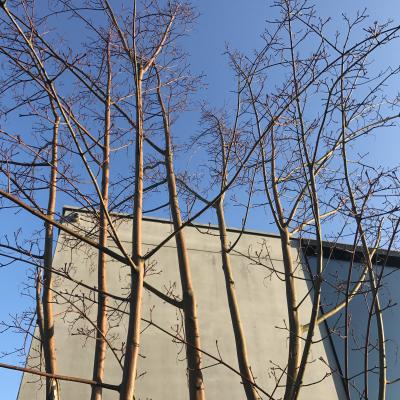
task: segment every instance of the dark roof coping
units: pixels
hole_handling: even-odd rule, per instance
[[[328,241],[323,241],[323,251],[324,257],[331,260],[350,261],[354,257],[354,262],[362,262],[364,258],[362,247],[358,245],[354,250],[354,246],[347,244]],[[383,265],[386,259],[386,265],[400,268],[400,252],[392,250],[388,253],[386,249],[378,249],[373,258],[373,264]],[[317,252],[317,242],[315,239],[301,238],[293,238],[293,241],[299,241],[307,256],[316,256]],[[248,235],[254,235],[266,237],[279,238],[278,234],[262,232],[260,231],[246,229],[242,232]],[[72,206],[63,206],[63,216],[68,211],[73,211],[81,213],[92,213],[92,211]],[[143,220],[152,222],[156,222],[166,224],[173,224],[170,220],[154,217],[144,217]],[[206,224],[197,223],[187,225],[189,226],[207,229],[218,230],[218,226],[210,224]],[[124,213],[114,213],[113,211],[112,215],[130,219],[133,218],[129,215]],[[243,229],[235,228],[227,228],[228,232],[240,233]]]

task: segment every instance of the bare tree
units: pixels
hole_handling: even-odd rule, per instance
[[[169,199],[172,218],[174,228],[177,232],[175,237],[177,249],[181,283],[182,287],[182,307],[184,315],[184,321],[186,340],[189,345],[186,346],[187,363],[190,399],[196,400],[205,399],[203,379],[201,368],[201,354],[200,333],[196,300],[193,286],[188,252],[184,235],[184,233],[181,229],[182,225],[182,221],[177,190],[176,178],[174,173],[172,142],[170,122],[171,116],[171,110],[167,109],[163,98],[160,74],[156,66],[157,82],[157,93],[163,124],[165,146],[164,155],[164,161],[166,170],[168,186]],[[168,105],[172,104],[169,97]]]
[[[26,211],[37,221],[44,223],[44,230],[4,238],[0,244],[4,264],[21,262],[32,267],[33,310],[25,315],[26,326],[14,320],[14,327],[41,342],[36,368],[1,365],[45,378],[47,400],[62,399],[58,381],[67,380],[91,386],[91,400],[101,400],[104,388],[117,392],[121,400],[132,400],[139,376],[141,335],[150,325],[185,347],[189,399],[205,400],[207,387],[203,374],[205,356],[234,373],[241,381],[247,399],[275,398],[298,399],[304,387],[316,382],[304,382],[319,325],[344,317],[343,377],[347,398],[372,398],[369,386],[371,347],[378,352],[379,399],[385,400],[389,378],[383,311],[387,308],[381,296],[389,250],[395,248],[398,228],[397,180],[396,169],[372,166],[352,149],[377,130],[395,125],[398,117],[398,96],[389,97],[382,89],[400,72],[398,68],[369,72],[369,62],[375,52],[398,37],[400,27],[391,23],[369,25],[365,11],[352,18],[344,17],[345,31],[332,37],[328,33],[328,20],[317,19],[314,8],[304,1],[284,0],[275,3],[276,20],[268,22],[263,47],[250,56],[228,48],[227,55],[237,81],[233,110],[220,113],[203,106],[199,135],[197,125],[186,127],[191,136],[197,136],[195,144],[208,155],[203,160],[210,174],[204,178],[194,169],[179,174],[180,153],[174,137],[177,118],[190,110],[191,98],[201,80],[191,74],[181,41],[197,17],[190,2],[146,0],[120,7],[105,0],[67,2],[54,0],[47,10],[38,10],[34,3],[25,1],[1,2],[0,53],[6,65],[2,74],[2,93],[10,95],[1,117],[7,122],[1,127],[0,160],[2,207],[12,212]],[[249,353],[231,258],[253,214],[260,219],[260,208],[274,225],[281,245],[283,271],[271,268],[272,274],[284,282],[287,323],[283,330],[288,338],[287,362],[278,369],[271,394],[259,384],[250,367],[254,354]],[[200,319],[185,230],[208,212],[218,225],[222,268],[238,368],[201,346]],[[57,373],[57,350],[53,303],[65,306],[64,318],[70,317],[71,329],[94,345],[92,380]],[[326,285],[334,286],[327,270],[326,239],[349,242],[351,258],[339,301],[328,309],[324,303]],[[353,353],[349,346],[351,305],[362,295],[368,304],[367,324],[363,346],[363,388],[356,387],[348,365]],[[158,289],[149,283],[149,262],[174,238],[182,293],[178,295],[168,288]],[[96,254],[97,283],[82,282],[66,267],[55,266],[53,260],[56,228],[71,250],[79,249],[90,260]],[[143,315],[143,298],[146,289],[182,316],[183,336],[169,331]],[[145,212],[170,212],[173,232],[146,252],[142,232]],[[110,261],[116,261],[123,271],[129,270],[129,284],[125,296],[109,290]],[[233,243],[228,234],[226,204],[231,203],[243,212],[242,226]],[[77,29],[88,33],[84,43],[75,43],[57,29],[57,18],[69,19]],[[121,210],[132,218],[131,247],[128,251],[118,229]],[[109,353],[121,367],[121,385],[104,382]],[[75,221],[74,215],[62,216],[59,205],[69,200],[87,214],[87,221]],[[128,321],[126,336],[120,348],[110,332],[127,317]],[[306,269],[306,243],[312,243],[314,265]],[[383,264],[377,269],[375,262],[381,246],[389,247]],[[57,278],[70,282],[75,288],[67,292],[53,283]],[[18,114],[28,122],[24,128],[5,120]],[[261,265],[269,261],[250,253],[245,255],[251,263]],[[308,283],[308,294],[299,296],[299,284]],[[353,274],[360,253],[362,266],[356,279]],[[378,331],[376,345],[371,338],[374,325]]]

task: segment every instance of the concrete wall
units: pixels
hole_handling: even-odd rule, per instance
[[[259,234],[245,233],[232,255],[233,272],[247,341],[252,370],[258,384],[276,399],[282,398],[283,391],[281,387],[276,388],[276,380],[287,363],[287,332],[284,328],[287,320],[284,283],[277,272],[282,271],[282,256],[278,238]],[[197,299],[203,349],[217,356],[219,352],[224,361],[237,368],[234,343],[221,263],[218,233],[215,229],[189,227],[185,229]],[[57,297],[55,334],[58,353],[58,373],[91,379],[94,347],[93,326],[79,314],[78,309],[82,309],[95,320],[96,306],[90,299],[96,298],[95,294],[62,278],[56,278],[56,287],[63,295]],[[185,352],[183,346],[155,327],[143,323],[143,329],[136,399],[179,400],[188,399],[185,358]],[[318,340],[327,333],[318,331],[316,337],[304,383],[320,382],[303,388],[300,398],[311,400],[344,398],[340,381],[334,374],[335,369],[329,344]],[[97,251],[76,243],[61,233],[58,241],[54,261],[55,267],[63,270],[67,269],[77,280],[96,286],[96,273]],[[205,356],[203,360],[205,385],[208,399],[226,399],[237,400],[245,398],[239,376],[222,365],[214,365],[215,361]],[[180,289],[175,243],[171,241],[154,256],[148,266],[149,270],[146,280],[162,291],[172,290],[179,297]],[[170,332],[180,332],[181,316],[178,310],[146,291],[143,300],[143,317],[149,319]],[[108,351],[105,383],[120,384],[121,368],[115,358],[120,355],[121,343],[125,341],[127,317],[118,312],[110,313],[111,328],[107,336],[117,350],[115,355]],[[129,269],[110,259],[108,266],[109,292],[121,295],[128,295]],[[171,232],[172,226],[168,223],[152,220],[145,220],[143,228],[144,250],[150,250]],[[23,400],[44,399],[44,381],[24,373],[18,399]],[[90,399],[90,387],[80,384],[61,382],[62,399]],[[131,220],[121,218],[117,224],[119,235],[129,253],[131,233]],[[34,367],[38,365],[37,351],[38,343],[33,340],[28,365]],[[79,223],[89,231],[95,229],[89,215],[81,213]],[[305,322],[309,316],[311,301],[308,296],[300,308]],[[298,280],[299,299],[307,295],[307,286],[304,280]],[[117,393],[105,389],[104,400],[118,399]],[[260,250],[263,257],[261,265],[249,259],[248,255],[254,257]],[[304,278],[303,266],[298,262],[297,274],[300,278]],[[120,310],[128,308],[113,299],[112,305]],[[67,299],[76,301],[75,306],[68,305]],[[238,232],[231,232],[232,241],[238,236]],[[298,250],[293,247],[293,253],[298,261]]]
[[[348,341],[348,348],[349,354],[348,365],[349,389],[351,397],[355,399],[364,398],[365,380],[365,356],[366,334],[369,328],[368,351],[368,398],[377,400],[379,392],[379,357],[378,334],[375,314],[370,315],[371,304],[373,300],[368,277],[364,282],[358,295],[354,296],[350,303],[347,311]],[[400,294],[399,290],[400,276],[399,259],[395,260],[393,251],[393,258],[389,258],[390,264],[385,265],[379,289],[379,299],[383,317],[386,352],[386,372],[388,381],[386,399],[390,400],[399,399],[400,381],[395,380],[399,375],[400,362],[399,355],[400,343],[399,339],[400,323],[399,315],[400,309]],[[351,266],[351,260],[337,259],[333,257],[326,261],[324,272],[325,281],[322,286],[322,293],[321,304],[326,312],[345,300],[346,285],[350,266],[352,271],[350,290],[362,274],[364,266],[357,261]],[[336,334],[331,335],[343,372],[345,369],[345,351],[346,321],[345,308],[327,321],[330,330]],[[375,267],[378,277],[381,272],[382,262]],[[310,260],[312,268],[316,262],[311,256]]]

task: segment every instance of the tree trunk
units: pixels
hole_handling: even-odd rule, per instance
[[[225,280],[226,289],[232,325],[235,338],[236,350],[239,368],[241,374],[243,378],[243,384],[247,400],[257,400],[261,399],[253,385],[254,381],[249,365],[246,342],[240,315],[239,307],[236,294],[235,285],[232,273],[228,248],[227,235],[222,197],[218,204],[217,209],[218,225],[219,229],[221,246],[222,264]]]
[[[46,372],[52,374],[56,374],[56,353],[54,331],[53,302],[53,294],[52,290],[53,282],[52,270],[53,264],[53,244],[54,232],[53,225],[49,222],[45,222],[45,229],[44,263],[42,300],[43,310],[43,347],[44,351]],[[48,218],[53,222],[55,213],[57,182],[58,152],[58,134],[60,118],[54,111],[55,119],[53,129],[51,171],[47,214]],[[59,400],[59,389],[57,381],[52,378],[46,378],[46,400]]]
[[[178,260],[182,290],[184,319],[185,333],[187,344],[186,351],[190,400],[205,400],[205,395],[202,371],[201,368],[201,352],[200,332],[197,311],[197,306],[192,283],[192,279],[189,258],[183,231],[181,229],[182,223],[176,186],[176,180],[173,165],[173,157],[170,130],[168,116],[161,95],[160,81],[158,89],[158,96],[162,112],[166,147],[165,152],[165,162],[167,173],[170,206],[173,222],[174,229],[178,231],[175,237],[178,256]]]
[[[289,329],[289,348],[287,368],[287,379],[284,400],[291,400],[294,394],[295,384],[297,377],[300,362],[301,338],[301,326],[299,322],[299,318],[297,306],[297,300],[294,276],[293,258],[292,258],[290,242],[290,235],[287,228],[282,228],[280,234],[281,244],[285,276],[285,281]]]
[[[120,400],[132,400],[134,396],[140,341],[141,312],[144,275],[144,262],[142,256],[142,235],[143,169],[143,121],[142,98],[142,76],[140,66],[136,78],[136,109],[137,119],[136,138],[135,161],[135,183],[134,202],[132,248],[132,258],[137,270],[131,272],[131,285],[130,308],[128,332],[127,336],[122,384],[121,385]]]
[[[182,289],[183,303],[184,321],[186,340],[189,345],[186,346],[186,351],[189,385],[190,400],[204,400],[205,398],[203,379],[201,368],[201,352],[197,349],[201,348],[199,323],[197,313],[197,306],[193,288],[188,254],[182,229],[175,235],[176,241],[180,274]],[[172,159],[168,174],[168,183],[170,195],[171,211],[175,230],[179,229],[182,223],[179,208],[175,178],[172,168]]]
[[[107,297],[104,292],[107,292],[107,280],[106,255],[103,251],[99,251],[98,256],[98,299],[96,340],[93,373],[93,380],[102,383],[104,378],[104,373],[107,345],[105,338],[107,331]],[[100,210],[99,244],[103,247],[107,247],[107,231],[108,223],[106,213],[108,207],[109,185],[110,132],[111,126],[111,116],[110,112],[111,104],[111,76],[109,47],[108,49],[107,59],[108,63],[107,96],[105,107],[105,124],[103,146],[102,183],[101,195],[103,200]],[[102,386],[92,386],[91,400],[102,400]]]

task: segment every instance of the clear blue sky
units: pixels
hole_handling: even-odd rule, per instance
[[[204,96],[216,106],[220,106],[229,100],[229,94],[232,89],[233,79],[231,71],[227,66],[227,60],[223,54],[226,44],[244,51],[250,51],[261,43],[259,36],[265,25],[265,20],[271,16],[271,11],[268,7],[273,1],[255,0],[248,1],[228,0],[198,0],[193,2],[200,12],[200,17],[194,31],[185,41],[191,56],[192,67],[194,71],[204,73],[207,89],[198,94]],[[396,0],[363,0],[338,0],[334,1],[318,0],[316,9],[325,17],[330,16],[334,19],[339,17],[341,12],[352,14],[358,9],[366,7],[373,19],[382,20],[389,18],[400,19],[400,2]],[[0,310],[0,320],[9,320],[9,315],[13,315],[25,309],[31,303],[31,299],[19,293],[23,290],[26,277],[25,266],[14,265],[1,271],[2,275],[0,281],[0,291],[3,301]],[[378,159],[396,162],[400,143],[397,131],[393,131],[383,138],[372,139],[369,143],[370,149]],[[20,373],[0,369],[0,382],[2,386],[0,399],[15,399],[19,385]],[[13,230],[18,228],[23,221],[25,228],[35,227],[33,220],[26,215],[9,216],[6,209],[0,212],[2,220],[3,234],[7,233],[12,236]],[[21,346],[22,337],[11,332],[2,335],[0,341],[0,351]],[[400,49],[388,49],[385,54],[381,54],[382,60],[389,59],[400,64]],[[15,356],[4,357],[4,362],[13,363],[21,363],[22,359]],[[265,230],[265,224],[255,220],[250,227],[259,230]],[[233,225],[240,221],[231,221]]]

